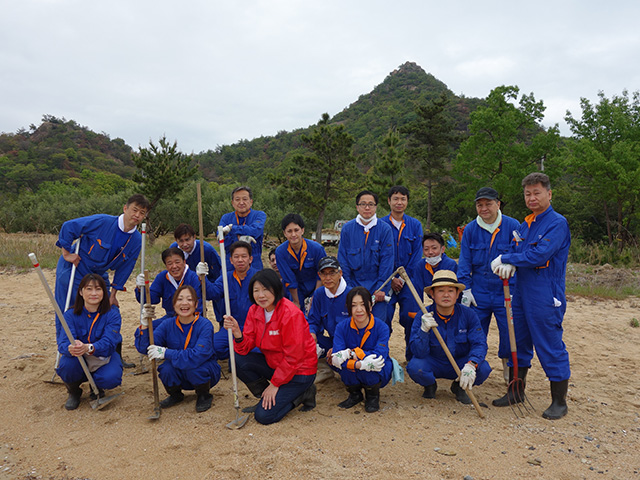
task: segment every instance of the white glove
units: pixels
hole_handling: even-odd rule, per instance
[[[508,279],[510,278],[514,275],[516,271],[516,267],[510,264],[502,264],[497,268],[497,272],[494,272],[502,279]]]
[[[222,231],[224,235],[228,234],[231,230],[233,226],[233,224],[229,224],[225,226],[224,226],[222,230]]]
[[[477,304],[473,295],[471,289],[467,289],[463,291],[462,295],[461,304],[468,307],[473,306],[477,306]]]
[[[502,255],[500,255],[494,259],[491,263],[490,265],[491,269],[494,274],[498,275],[497,269],[502,263],[501,259]]]
[[[141,289],[145,287],[145,277],[144,273],[141,273],[136,276],[136,287],[141,288]]]
[[[238,240],[241,241],[243,241],[250,244],[255,243],[257,243],[255,239],[251,236],[247,235],[241,235]]]
[[[422,315],[421,320],[421,330],[426,333],[428,333],[429,332],[431,328],[437,327],[438,325],[432,314],[428,313]]]
[[[319,358],[324,354],[326,350],[323,348],[318,344],[316,344],[316,350],[317,358]]]
[[[148,350],[147,348],[147,353],[150,360],[161,360],[165,358],[165,353],[167,349],[168,348],[160,346],[154,345],[149,345]]]
[[[199,262],[196,267],[196,272],[198,276],[203,275],[208,275],[209,271],[209,267],[207,263],[205,262]]]
[[[360,365],[359,369],[370,372],[373,371],[377,372],[381,371],[385,364],[385,360],[382,356],[378,356],[375,354],[370,354],[360,361]]]
[[[459,382],[460,387],[465,390],[471,389],[475,381],[476,377],[476,368],[471,363],[467,363],[463,368],[460,375]]]
[[[352,354],[352,350],[347,348],[343,350],[336,352],[332,354],[331,362],[336,368],[341,369],[343,363],[347,360],[351,358]]]
[[[155,306],[151,304],[144,304],[142,309],[141,316],[141,325],[147,327],[148,327],[149,319],[153,320],[155,317]]]

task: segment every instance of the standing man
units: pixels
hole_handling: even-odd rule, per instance
[[[408,274],[415,288],[419,295],[423,296],[424,289],[431,284],[434,274],[440,270],[447,270],[457,272],[458,267],[456,261],[448,257],[445,253],[445,241],[441,234],[435,232],[425,234],[422,239],[423,252],[424,256],[420,261],[409,270]],[[410,346],[410,336],[415,317],[421,310],[413,295],[407,302],[407,310],[401,308],[400,315],[400,324],[404,327],[406,349],[405,353],[407,361],[412,358],[412,354]]]
[[[136,227],[146,217],[150,204],[142,194],[136,194],[129,198],[123,208],[123,212],[119,217],[100,213],[63,222],[56,245],[63,251],[56,268],[55,299],[63,313],[64,311],[73,264],[77,269],[71,289],[70,305],[73,305],[80,281],[89,273],[101,275],[105,280],[109,294],[109,304],[119,307],[116,295],[119,290],[126,290],[125,285],[136,263],[141,247],[141,236]],[[75,255],[72,243],[81,238],[79,253]],[[60,320],[56,317],[56,339],[61,328]],[[108,270],[114,270],[113,282],[109,282]],[[121,342],[116,348],[121,357]],[[123,366],[128,367],[133,366],[123,360]]]
[[[231,230],[225,237],[225,247],[228,253],[230,245],[239,240],[249,243],[252,248],[252,255],[253,259],[252,266],[255,270],[260,270],[264,267],[261,258],[265,223],[267,218],[266,214],[262,211],[252,210],[253,198],[251,189],[247,186],[240,186],[233,190],[231,196],[231,202],[235,212],[226,213],[222,216],[219,223],[220,226],[231,226]],[[233,266],[227,261],[227,271],[233,270]]]
[[[344,277],[349,287],[363,286],[372,293],[375,298],[375,303],[372,310],[374,316],[390,326],[391,320],[387,318],[387,306],[385,302],[385,291],[377,291],[393,272],[394,259],[393,238],[391,228],[387,223],[379,221],[376,216],[378,197],[375,193],[365,190],[356,195],[356,205],[358,213],[356,218],[346,223],[342,228],[338,252],[338,259],[343,271]]]
[[[562,338],[563,334],[562,323],[566,309],[565,286],[566,267],[571,240],[567,219],[555,212],[551,204],[552,193],[549,178],[546,174],[536,172],[526,176],[522,181],[526,206],[532,212],[514,233],[514,245],[511,252],[499,256],[491,262],[492,270],[502,278],[510,278],[517,268],[518,276],[513,297],[514,324],[517,344],[518,373],[510,369],[510,379],[516,375],[523,380],[521,391],[509,390],[505,396],[493,401],[494,406],[503,406],[524,401],[524,381],[531,364],[534,346],[540,362],[550,382],[552,403],[543,413],[543,418],[558,419],[566,415],[568,410],[566,399],[570,374],[569,356]]]
[[[403,266],[407,272],[420,262],[422,251],[421,239],[423,235],[422,224],[417,220],[404,213],[408,205],[409,197],[409,190],[403,186],[393,186],[388,193],[388,201],[391,211],[389,215],[382,218],[392,229],[394,244],[394,271]],[[413,298],[409,289],[404,287],[404,280],[398,276],[391,281],[391,299],[388,304],[387,316],[390,326],[398,303],[401,309],[406,308],[408,302]]]
[[[508,383],[508,373],[507,362],[510,357],[510,346],[502,280],[491,272],[490,262],[499,255],[509,251],[513,231],[519,227],[518,221],[501,213],[499,196],[497,191],[487,186],[477,191],[475,201],[478,216],[464,228],[458,265],[458,277],[460,282],[465,285],[461,304],[473,308],[481,323],[485,336],[488,334],[492,313],[495,317],[499,332],[499,344],[498,355],[502,360],[505,379]],[[513,278],[510,282],[510,288],[514,288]]]
[[[283,280],[284,284],[290,293],[292,302],[304,312],[306,299],[312,296],[321,283],[318,274],[319,261],[326,256],[325,248],[315,241],[304,239],[304,221],[299,214],[287,214],[282,220],[281,225],[284,235],[288,239],[276,249],[276,263]]]

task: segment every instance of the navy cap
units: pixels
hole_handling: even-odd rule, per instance
[[[340,270],[341,268],[337,258],[336,258],[332,256],[328,256],[323,258],[319,261],[318,268],[318,272],[319,272],[326,268],[331,268]]]
[[[494,189],[490,187],[483,187],[477,191],[475,201],[482,199],[494,200],[498,200],[499,196],[498,192]]]

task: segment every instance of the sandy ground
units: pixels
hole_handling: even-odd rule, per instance
[[[121,390],[124,394],[102,410],[91,410],[86,393],[79,409],[70,413],[62,407],[67,395],[63,386],[44,383],[52,378],[55,355],[53,310],[35,272],[24,273],[0,273],[0,343],[0,479],[147,479],[332,478],[537,479],[640,479],[640,329],[629,326],[632,318],[640,319],[640,300],[600,301],[577,297],[570,300],[565,321],[565,340],[570,353],[573,374],[568,394],[569,416],[554,422],[540,418],[550,400],[548,383],[536,361],[528,378],[528,396],[536,411],[517,419],[509,408],[493,408],[490,401],[505,392],[497,349],[497,331],[490,332],[488,361],[495,369],[485,384],[473,390],[479,401],[488,405],[481,420],[473,407],[458,404],[448,389],[450,383],[441,380],[436,400],[421,399],[422,389],[407,377],[405,383],[386,387],[381,391],[381,412],[367,415],[361,406],[345,411],[335,405],[347,396],[337,377],[319,385],[316,409],[307,413],[293,412],[277,425],[261,426],[252,419],[240,430],[229,430],[224,426],[236,417],[231,378],[223,379],[212,390],[215,406],[204,414],[196,414],[192,394],[180,405],[162,412],[160,420],[153,422],[147,419],[153,408],[151,375],[134,375],[126,369]],[[123,313],[124,357],[139,362],[133,346],[133,331],[137,323],[138,307],[131,292],[118,295]],[[391,338],[392,355],[403,361],[403,340],[398,326]],[[254,403],[241,383],[240,396],[242,406]],[[53,271],[44,272],[53,286]]]

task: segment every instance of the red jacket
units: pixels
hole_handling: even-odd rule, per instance
[[[277,304],[269,323],[265,323],[265,313],[263,308],[255,304],[250,307],[244,325],[242,342],[234,342],[234,350],[241,355],[245,355],[257,346],[264,355],[268,365],[275,370],[270,382],[277,387],[287,383],[296,375],[314,375],[317,371],[317,358],[315,341],[310,333],[308,324],[302,312],[289,299],[283,298]]]

